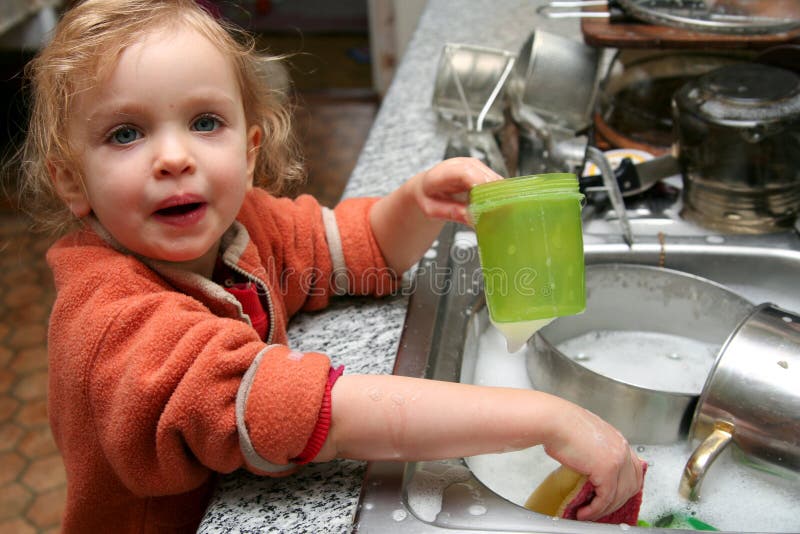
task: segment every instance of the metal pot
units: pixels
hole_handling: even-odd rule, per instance
[[[433,95],[432,106],[440,116],[470,131],[494,130],[503,125],[505,119],[503,111],[504,103],[503,93],[514,66],[516,57],[508,51],[466,44],[448,43],[443,47],[437,69]]]
[[[578,172],[583,165],[585,153],[589,140],[587,135],[575,136],[591,126],[591,115],[598,90],[601,67],[601,53],[599,49],[589,46],[578,40],[538,30],[530,34],[520,49],[508,89],[512,117],[520,128],[520,145],[527,147],[520,152],[519,171],[523,174],[534,174],[546,172]],[[572,157],[576,144],[579,148],[579,158]]]
[[[674,94],[672,106],[676,133],[684,179],[683,196],[684,205],[683,216],[710,228],[737,233],[764,233],[791,228],[800,210],[800,76],[788,70],[756,63],[741,63],[720,68],[687,83]]]
[[[643,150],[658,156],[670,153],[674,142],[673,119],[670,105],[674,92],[687,82],[720,67],[749,59],[739,53],[683,50],[679,51],[660,51],[625,49],[615,55],[598,97],[598,112],[593,119],[598,136],[614,147]]]
[[[712,347],[720,347],[733,329],[754,308],[748,301],[720,285],[696,276],[672,270],[648,266],[620,264],[588,265],[586,269],[587,307],[584,314],[560,318],[540,330],[528,343],[527,366],[532,384],[538,389],[563,397],[592,411],[616,427],[630,442],[644,444],[668,444],[684,439],[707,372],[713,362],[714,351],[708,355],[708,366],[697,379],[697,391],[681,392],[645,387],[596,372],[562,352],[557,346],[565,341],[597,331],[622,332],[626,335],[656,333],[683,338]],[[664,356],[643,352],[629,365],[646,367],[663,363]]]
[[[697,500],[703,477],[719,454],[732,441],[745,456],[748,462],[767,472],[795,479],[800,475],[800,336],[800,316],[767,303],[759,306],[732,333],[721,349],[701,395],[690,429],[689,438],[702,440],[686,464],[679,488],[681,495],[688,499]]]
[[[589,126],[599,83],[600,61],[600,51],[578,40],[538,30],[528,37],[518,53],[512,82],[509,89],[514,113],[527,111],[539,117],[551,128],[562,128],[573,133]],[[521,118],[524,126],[527,120],[525,115]]]

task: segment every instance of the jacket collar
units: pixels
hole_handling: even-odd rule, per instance
[[[111,247],[123,254],[133,257],[154,271],[179,291],[208,303],[213,302],[219,303],[222,309],[212,310],[229,316],[240,317],[244,316],[240,302],[220,285],[199,274],[180,269],[167,262],[146,257],[131,251],[118,242],[95,217],[90,217],[89,225],[93,231]],[[246,229],[240,222],[235,221],[222,236],[220,246],[220,254],[226,264],[249,271],[254,276],[251,256],[257,254]],[[245,257],[251,261],[241,264]]]

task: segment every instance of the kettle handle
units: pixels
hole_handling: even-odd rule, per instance
[[[679,493],[685,499],[693,501],[699,500],[700,485],[706,473],[718,456],[732,440],[734,428],[732,423],[717,420],[714,424],[713,430],[694,451],[686,463],[679,485]]]

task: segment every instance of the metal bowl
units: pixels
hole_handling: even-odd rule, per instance
[[[531,382],[537,389],[560,396],[588,409],[612,424],[631,442],[641,444],[669,444],[685,439],[707,373],[697,377],[698,388],[697,392],[673,391],[647,387],[596,372],[557,348],[561,343],[594,332],[620,332],[627,336],[659,334],[684,338],[719,349],[739,322],[754,309],[750,302],[722,286],[697,276],[662,268],[639,265],[617,264],[588,265],[586,269],[587,307],[584,314],[560,318],[542,329],[528,343],[527,366]],[[651,367],[657,363],[655,354],[644,351],[629,365]],[[713,363],[714,352],[709,357],[709,371]]]

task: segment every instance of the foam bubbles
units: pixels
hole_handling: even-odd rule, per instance
[[[420,464],[420,468],[414,474],[407,488],[408,505],[422,521],[434,522],[442,507],[443,492],[446,488],[455,483],[467,481],[470,477],[470,472],[466,467],[445,462],[427,462]]]
[[[487,513],[487,509],[485,506],[476,504],[474,505],[469,506],[468,511],[471,515],[476,516],[478,516],[483,515]]]
[[[692,394],[700,393],[717,354],[718,346],[686,337],[663,333],[621,330],[617,331],[593,331],[570,339],[556,346],[560,351],[591,370],[619,381],[651,389]]]
[[[407,517],[407,513],[405,510],[401,509],[397,509],[392,512],[391,516],[393,520],[399,522],[405,520]]]
[[[649,463],[645,482],[640,517],[651,524],[670,513],[694,517],[721,530],[739,532],[800,532],[800,512],[797,505],[800,501],[800,484],[750,467],[737,458],[741,453],[734,454],[738,449],[730,447],[723,452],[709,469],[702,484],[700,503],[687,503],[678,493],[680,477],[692,449],[685,441],[672,445],[660,445],[632,444],[638,455]],[[480,455],[465,460],[477,479],[500,496],[522,506],[532,492],[559,464],[545,453],[542,446],[509,453]],[[502,335],[490,326],[479,339],[479,347],[473,383],[497,386],[532,388],[526,372],[524,352],[510,355],[506,352]]]

